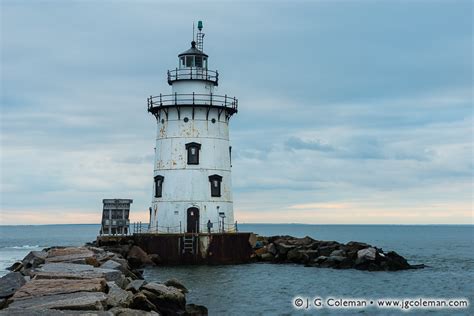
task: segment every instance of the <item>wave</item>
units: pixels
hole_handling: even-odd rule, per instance
[[[43,248],[39,245],[24,245],[20,246],[13,246],[5,247],[3,248],[10,249],[32,249]]]

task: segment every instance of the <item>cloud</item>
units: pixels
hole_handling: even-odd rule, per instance
[[[165,79],[166,69],[175,68],[178,53],[188,48],[192,21],[198,16],[205,23],[205,50],[210,56],[210,67],[220,72],[219,93],[239,97],[239,112],[230,122],[230,132],[233,149],[233,177],[236,217],[249,221],[274,221],[343,222],[351,220],[351,212],[357,212],[359,222],[414,222],[448,220],[461,223],[470,219],[465,208],[472,203],[472,145],[473,125],[471,4],[467,2],[452,6],[441,2],[428,6],[422,3],[297,3],[275,3],[270,10],[266,3],[251,4],[204,2],[198,4],[150,3],[102,3],[76,2],[66,5],[48,1],[38,4],[2,1],[2,44],[1,147],[1,195],[2,223],[62,221],[69,222],[85,221],[100,213],[102,197],[133,197],[132,213],[144,216],[151,200],[152,164],[156,128],[155,119],[146,110],[146,96],[170,90]],[[63,209],[70,210],[78,216],[59,217]],[[311,207],[336,213],[317,215]],[[439,24],[448,15],[452,17],[450,25]],[[381,199],[377,205],[367,205],[373,199]],[[443,205],[444,211],[428,205]]]

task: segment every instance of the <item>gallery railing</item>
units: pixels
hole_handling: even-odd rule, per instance
[[[176,68],[175,70],[168,70],[168,83],[171,85],[174,81],[183,80],[204,80],[212,82],[214,85],[218,85],[218,78],[219,76],[218,71],[208,70],[204,68],[198,67],[191,67],[187,68],[180,69]]]
[[[162,107],[178,106],[182,106],[186,105],[190,106],[199,105],[205,106],[220,107],[231,110],[233,112],[237,112],[238,104],[238,100],[234,97],[230,97],[226,95],[216,95],[212,93],[206,94],[199,94],[194,92],[189,94],[182,94],[174,93],[174,94],[151,96],[147,99],[148,108],[149,112]]]

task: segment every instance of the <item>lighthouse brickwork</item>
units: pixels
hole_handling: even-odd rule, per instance
[[[197,41],[191,42],[191,48],[178,55],[178,68],[168,71],[168,82],[171,87],[171,94],[162,94],[148,97],[148,110],[157,118],[157,130],[154,165],[153,194],[150,212],[150,231],[161,233],[201,233],[230,231],[234,229],[234,222],[231,175],[231,148],[229,138],[229,123],[231,116],[237,112],[237,98],[215,93],[219,82],[219,72],[208,69],[208,55],[203,52],[203,43],[202,22],[198,24]]]

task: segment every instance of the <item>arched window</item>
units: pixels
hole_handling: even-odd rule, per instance
[[[209,175],[209,179],[211,187],[211,196],[214,197],[220,197],[221,195],[221,188],[222,176],[215,174],[210,176]]]
[[[201,146],[201,144],[193,142],[185,144],[185,147],[187,151],[187,164],[190,165],[198,165],[199,163],[199,153]]]
[[[158,175],[154,177],[155,187],[155,197],[162,197],[162,189],[164,177],[160,175]]]

